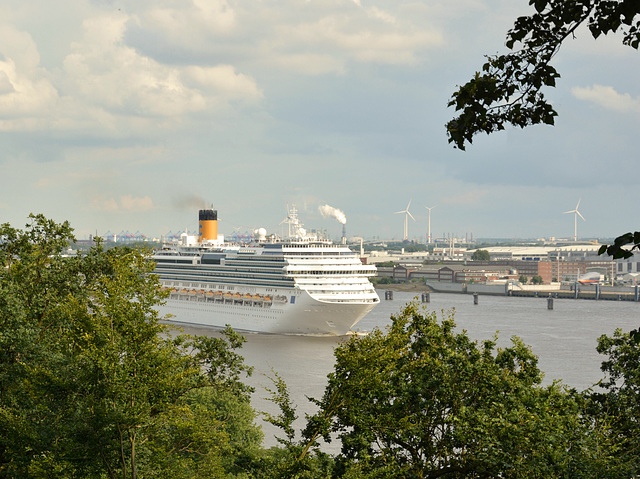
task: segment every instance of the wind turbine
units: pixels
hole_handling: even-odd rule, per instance
[[[405,210],[400,211],[393,213],[396,214],[400,214],[404,213],[405,214],[404,225],[404,235],[403,240],[408,240],[408,218],[410,217],[415,221],[416,221],[409,211],[409,208],[412,200],[410,200]]]
[[[574,210],[567,211],[562,214],[567,214],[574,213],[574,242],[577,242],[577,217],[579,216],[584,220],[582,221],[586,221],[584,217],[582,215],[578,210],[581,199],[582,198],[580,198]]]
[[[432,243],[431,242],[431,210],[437,206],[437,205],[432,207],[424,206],[428,211],[428,244]]]

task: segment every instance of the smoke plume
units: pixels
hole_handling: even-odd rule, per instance
[[[212,207],[202,197],[196,194],[191,194],[193,195],[183,196],[174,200],[173,203],[176,208],[183,210],[206,209]]]
[[[328,217],[332,217],[342,224],[346,224],[346,216],[344,212],[327,204],[319,207],[319,210],[322,216],[326,218]]]

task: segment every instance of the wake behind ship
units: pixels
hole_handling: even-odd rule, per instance
[[[248,245],[225,244],[223,236],[217,234],[217,211],[209,209],[199,211],[199,237],[183,234],[179,241],[167,244],[153,257],[162,287],[170,292],[165,305],[160,308],[160,314],[172,314],[169,321],[222,328],[229,325],[237,331],[306,335],[343,335],[350,331],[380,300],[369,278],[376,275],[375,266],[363,265],[358,256],[345,245],[334,244],[307,233],[299,222],[295,206],[288,214],[289,237],[283,241],[272,234],[268,239],[264,230],[260,229],[257,243]]]

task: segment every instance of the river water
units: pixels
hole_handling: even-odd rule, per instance
[[[479,296],[478,304],[474,304],[473,295],[430,293],[430,302],[423,305],[429,310],[438,312],[454,310],[454,318],[459,330],[466,330],[471,339],[478,340],[491,339],[498,332],[498,346],[508,346],[512,336],[519,336],[539,358],[539,367],[545,374],[545,384],[558,379],[568,386],[583,390],[591,387],[603,377],[599,367],[604,358],[595,351],[597,337],[603,334],[611,335],[617,327],[627,332],[640,326],[640,303],[625,301],[606,301],[555,299],[551,311],[545,298],[522,298],[499,296]],[[246,363],[254,367],[254,374],[246,381],[256,389],[251,402],[257,410],[277,414],[278,410],[268,399],[266,388],[272,386],[270,379],[277,372],[287,383],[292,400],[298,409],[298,415],[303,419],[305,413],[312,413],[316,410],[306,397],[321,398],[325,387],[327,374],[332,371],[334,362],[333,349],[344,338],[328,337],[308,337],[249,334],[240,354],[244,356]],[[384,300],[356,326],[357,331],[368,332],[375,328],[383,328],[389,324],[391,315],[398,313],[407,302],[417,298],[415,293],[394,292],[394,300]],[[280,432],[267,423],[263,425],[266,447],[277,444],[273,436]],[[186,328],[186,332],[197,334],[216,334],[209,328]],[[304,422],[301,418],[296,424],[300,427]]]

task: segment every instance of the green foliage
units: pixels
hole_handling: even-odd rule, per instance
[[[598,340],[597,351],[607,356],[600,367],[606,376],[598,385],[604,389],[604,393],[597,392],[592,394],[591,398],[596,408],[590,412],[602,422],[608,422],[610,426],[609,436],[612,442],[610,449],[612,455],[620,470],[619,477],[636,477],[640,472],[640,426],[638,422],[640,415],[640,330],[635,330],[629,333],[624,333],[618,328],[612,336],[603,335]]]
[[[283,379],[275,372],[272,381],[276,389],[267,389],[270,395],[270,399],[280,408],[280,414],[276,416],[266,413],[264,415],[266,420],[271,424],[283,430],[286,435],[286,438],[276,438],[279,443],[285,445],[293,443],[295,438],[295,431],[293,424],[297,418],[295,408],[291,402],[287,386]]]
[[[147,252],[136,249],[115,248],[105,251],[100,243],[86,253],[68,257],[61,254],[73,238],[69,224],[58,225],[40,215],[32,217],[24,232],[5,224],[0,227],[0,432],[0,477],[217,477],[236,466],[223,456],[243,446],[255,447],[256,433],[249,425],[248,388],[241,383],[240,374],[250,372],[234,349],[241,346],[243,339],[229,330],[220,338],[169,336],[169,327],[161,324],[155,307],[163,298]],[[242,421],[231,421],[220,412],[244,411]],[[205,387],[218,392],[217,410]],[[219,402],[230,401],[225,410]]]
[[[479,249],[473,252],[471,259],[475,261],[489,261],[490,259],[490,255],[489,251],[480,249]]]
[[[408,253],[413,252],[417,252],[428,251],[428,245],[416,243],[412,241],[411,242],[405,241],[400,242],[394,242],[388,243],[384,249],[388,251],[399,252],[403,250]]]
[[[376,266],[381,267],[395,267],[396,265],[396,263],[392,261],[387,261],[385,262],[381,262],[376,264]]]
[[[280,415],[264,414],[265,418],[268,422],[281,429],[285,434],[285,438],[277,437],[277,440],[284,448],[273,452],[263,461],[263,470],[269,470],[269,479],[318,479],[331,477],[331,472],[333,468],[333,461],[328,455],[321,452],[318,447],[318,438],[321,433],[315,425],[321,415],[311,418],[307,417],[309,424],[304,432],[302,440],[296,440],[296,433],[293,424],[297,418],[295,407],[291,402],[290,396],[286,383],[275,372],[272,381],[275,389],[266,389],[270,394],[270,400],[280,408]]]
[[[627,259],[633,257],[634,251],[640,249],[640,231],[635,232],[629,232],[617,237],[612,245],[603,245],[599,248],[598,253],[599,255],[606,254],[613,257],[613,259]],[[628,245],[633,245],[630,247],[625,247]]]
[[[524,275],[520,275],[519,280],[519,282],[523,284],[527,284],[528,280],[528,277]]]
[[[573,36],[579,26],[586,23],[594,38],[621,30],[624,34],[623,43],[637,49],[640,42],[640,23],[636,19],[640,13],[640,3],[636,0],[530,0],[529,4],[535,8],[535,13],[518,18],[507,36],[506,46],[513,52],[505,55],[488,56],[481,72],[476,72],[473,78],[454,93],[448,104],[460,114],[446,124],[449,142],[464,151],[467,141],[470,145],[474,136],[482,132],[489,134],[503,129],[509,124],[523,128],[535,124],[554,124],[557,113],[545,98],[541,90],[545,87],[555,87],[559,74],[550,63],[565,40]],[[521,49],[513,50],[519,44]]]
[[[375,285],[381,284],[379,285],[392,284],[393,282],[393,278],[386,276],[384,277],[377,277],[371,278],[372,283]]]
[[[541,276],[537,275],[536,275],[531,278],[531,283],[535,285],[538,285],[543,283],[543,280]]]
[[[518,338],[513,338],[510,347],[496,349],[495,339],[478,343],[470,340],[466,333],[455,333],[455,324],[451,315],[438,321],[435,314],[422,310],[415,304],[410,304],[396,317],[387,333],[376,330],[365,337],[354,337],[335,349],[336,363],[317,415],[308,420],[305,437],[338,435],[342,443],[342,454],[336,458],[336,476],[348,478],[509,477],[579,477],[580,468],[591,463],[583,437],[588,437],[587,424],[581,420],[579,402],[556,384],[546,387],[540,386],[542,376],[533,353]],[[600,446],[599,436],[592,441]]]

